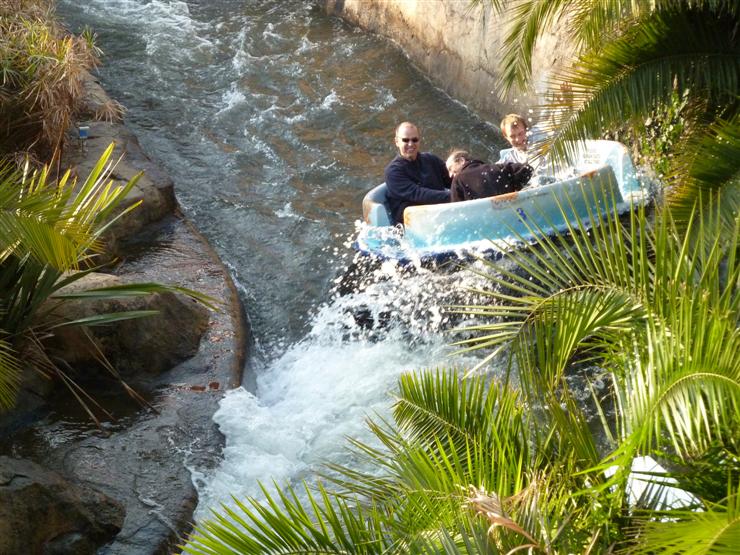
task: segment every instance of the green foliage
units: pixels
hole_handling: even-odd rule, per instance
[[[504,10],[513,23],[505,39],[502,90],[508,92],[513,86],[525,87],[531,78],[532,55],[540,36],[555,29],[567,36],[576,47],[575,55],[553,71],[542,112],[548,114],[542,123],[553,133],[546,141],[535,147],[555,160],[566,160],[573,155],[569,142],[616,133],[635,138],[634,149],[649,158],[656,172],[662,175],[667,197],[678,197],[680,208],[674,216],[684,221],[696,197],[695,182],[707,166],[690,147],[701,145],[707,150],[723,151],[724,164],[731,166],[729,173],[735,177],[740,169],[740,154],[735,143],[725,137],[737,135],[738,91],[740,84],[740,43],[738,39],[738,3],[733,0],[643,0],[632,2],[621,0],[523,0],[508,3]],[[729,179],[714,180],[713,188],[729,190],[726,195],[737,201],[738,187],[736,179]],[[734,206],[730,203],[723,208],[726,218],[731,216]]]
[[[642,209],[632,215],[628,226],[613,214],[587,233],[585,229],[575,229],[570,237],[542,238],[530,249],[511,253],[511,257],[524,273],[516,278],[523,292],[519,298],[492,291],[493,305],[488,312],[495,320],[489,325],[477,325],[475,335],[459,342],[459,346],[487,346],[497,333],[513,341],[520,378],[529,395],[539,397],[563,385],[563,375],[575,359],[591,358],[604,368],[614,372],[614,383],[624,395],[618,399],[626,414],[640,422],[653,421],[650,427],[643,429],[638,449],[654,448],[667,438],[674,451],[688,455],[707,447],[715,432],[722,435],[734,428],[738,414],[740,363],[735,355],[739,347],[737,286],[740,279],[740,270],[736,258],[739,218],[735,218],[733,233],[725,237],[721,232],[723,224],[715,207],[714,217],[691,223],[686,233],[679,233],[669,213],[653,223]],[[491,280],[500,285],[513,274],[495,271]],[[625,433],[636,427],[634,421],[621,422]],[[480,314],[478,308],[459,307],[459,311]]]
[[[679,156],[672,169],[671,182],[678,184],[666,197],[668,208],[680,224],[688,222],[698,209],[699,218],[713,213],[713,207],[720,207],[721,233],[723,237],[731,237],[734,231],[734,218],[740,210],[740,162],[737,157],[740,152],[740,113],[735,113],[731,119],[727,120],[720,119],[711,125],[706,134],[700,134],[684,142],[678,149]]]
[[[69,294],[59,293],[63,288],[81,279],[95,269],[95,258],[102,248],[101,236],[111,224],[138,205],[132,204],[123,209],[125,198],[137,181],[138,175],[123,186],[113,186],[109,176],[114,166],[109,161],[114,148],[110,144],[82,184],[70,178],[68,172],[56,183],[50,181],[48,168],[31,172],[28,168],[23,172],[7,167],[0,169],[0,408],[10,408],[20,382],[20,371],[31,368],[58,376],[68,384],[69,378],[45,356],[42,339],[57,327],[75,325],[98,325],[135,317],[147,316],[150,312],[103,314],[77,321],[56,322],[48,317],[58,304],[72,298],[110,298],[149,294],[161,291],[173,291],[186,294],[212,307],[207,297],[186,289],[155,284],[136,284],[85,291]],[[20,364],[20,356],[26,364]]]
[[[646,552],[668,554],[703,554],[722,555],[733,553],[740,544],[740,499],[736,487],[722,504],[709,504],[704,511],[673,511],[669,512],[670,520],[656,521],[653,515],[642,515],[636,520],[641,534],[636,537],[635,544],[628,549],[632,552],[644,553]]]
[[[20,379],[21,367],[9,342],[0,338],[0,408],[12,406],[14,402],[15,393],[20,385]]]
[[[668,102],[659,104],[644,121],[642,125],[630,126],[626,125],[614,131],[608,131],[603,134],[606,139],[615,140],[632,146],[632,157],[636,165],[643,167],[648,167],[660,178],[664,178],[669,175],[671,168],[670,159],[675,151],[679,149],[687,130],[687,114],[690,109],[689,102],[689,92],[688,88],[680,96],[676,91],[672,94]]]
[[[289,488],[287,493],[280,492],[274,497],[263,487],[266,501],[261,504],[253,500],[249,501],[251,508],[235,499],[237,511],[224,506],[224,515],[216,514],[214,519],[196,528],[196,535],[183,550],[189,554],[211,554],[224,553],[225,545],[233,552],[246,554],[285,553],[326,554],[374,554],[387,553],[389,543],[385,537],[382,521],[374,511],[366,511],[356,506],[352,507],[344,500],[331,498],[323,487],[319,486],[317,495],[306,489],[307,503],[303,506],[295,491]]]

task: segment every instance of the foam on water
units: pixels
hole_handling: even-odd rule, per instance
[[[312,42],[304,35],[301,39],[300,45],[296,50],[296,54],[304,54],[308,52],[313,49],[317,46]]]
[[[180,0],[152,0],[146,3],[139,0],[112,0],[104,3],[90,2],[83,8],[91,17],[112,21],[135,21],[140,28],[140,36],[147,42],[146,51],[149,56],[178,55],[189,57],[195,53],[208,51],[214,46],[205,36],[205,25],[193,19],[187,2]]]
[[[240,497],[259,495],[258,481],[276,480],[280,484],[294,483],[304,477],[323,460],[344,460],[344,436],[365,436],[364,417],[375,411],[386,413],[388,405],[388,387],[402,371],[413,368],[409,353],[403,342],[352,342],[341,345],[328,345],[307,341],[292,347],[281,358],[274,362],[258,380],[259,399],[242,388],[230,393],[223,401],[214,419],[227,439],[223,462],[213,476],[198,484],[200,500],[196,518],[200,518],[207,508],[230,500],[231,494]],[[416,353],[418,357],[430,357],[433,351],[425,348]]]
[[[280,209],[275,212],[276,216],[280,218],[293,218],[298,219],[301,217],[297,214],[296,214],[290,202],[288,202]]]
[[[335,104],[340,103],[340,100],[335,90],[333,88],[330,93],[324,98],[320,106],[325,109],[329,108]]]
[[[377,102],[369,106],[370,109],[374,111],[381,111],[386,109],[392,105],[396,103],[396,99],[392,92],[386,89],[381,88],[377,91],[380,98],[379,98]]]
[[[232,86],[230,90],[223,93],[222,97],[223,107],[217,112],[217,116],[229,111],[238,106],[246,102],[246,98],[243,92],[236,90],[236,88]]]
[[[375,414],[388,415],[397,378],[404,372],[444,366],[472,366],[476,359],[450,358],[450,337],[444,333],[447,322],[444,306],[454,300],[464,300],[463,288],[476,285],[476,276],[461,274],[437,274],[419,267],[410,274],[386,262],[365,275],[359,289],[344,295],[337,292],[313,317],[311,330],[304,339],[288,347],[259,371],[256,395],[242,388],[227,394],[214,418],[226,440],[223,462],[213,474],[205,475],[192,468],[194,481],[199,492],[198,519],[208,516],[209,508],[232,503],[231,498],[260,497],[259,481],[269,486],[274,479],[280,487],[310,479],[323,462],[347,462],[346,436],[371,441],[364,419]]]

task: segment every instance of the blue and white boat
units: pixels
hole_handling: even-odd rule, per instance
[[[367,193],[363,201],[363,220],[355,246],[359,252],[384,260],[389,259],[405,263],[447,259],[472,255],[499,256],[524,241],[531,241],[538,235],[553,235],[577,226],[579,220],[588,228],[591,219],[613,210],[622,213],[648,200],[648,193],[639,180],[626,147],[616,141],[588,140],[573,148],[575,163],[567,169],[553,170],[542,185],[529,185],[519,192],[462,202],[407,207],[404,213],[404,226],[394,226],[386,202],[386,185],[381,184]]]

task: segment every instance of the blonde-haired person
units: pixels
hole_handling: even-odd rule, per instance
[[[526,120],[522,115],[512,113],[505,115],[500,124],[501,131],[504,137],[510,143],[511,148],[501,150],[500,153],[498,163],[509,162],[513,162],[525,164],[529,162],[528,147],[528,125]]]
[[[498,163],[513,162],[511,163],[527,164],[534,169],[533,183],[543,184],[553,181],[554,168],[548,162],[546,158],[533,156],[529,150],[529,139],[534,135],[543,136],[543,131],[537,125],[530,127],[526,119],[521,115],[513,113],[505,115],[500,124],[502,135],[510,143],[511,148],[500,150]]]

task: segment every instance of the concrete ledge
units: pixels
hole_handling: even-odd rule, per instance
[[[572,48],[563,35],[547,34],[539,40],[533,56],[533,72],[535,88],[501,97],[497,92],[502,72],[501,51],[508,24],[506,15],[494,12],[487,1],[473,8],[468,0],[323,0],[327,13],[338,16],[350,23],[387,38],[396,43],[410,60],[440,88],[478,113],[485,119],[496,123],[503,114],[511,112],[522,112],[541,103],[546,82],[554,66],[561,62]]]

